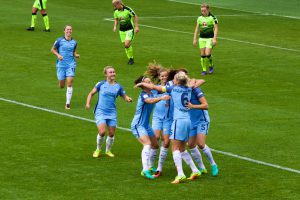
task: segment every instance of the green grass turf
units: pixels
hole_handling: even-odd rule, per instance
[[[22,107],[1,101],[0,180],[0,199],[162,199],[201,199],[299,199],[299,174],[264,166],[215,153],[214,156],[220,167],[220,176],[216,178],[205,176],[195,182],[174,186],[169,183],[176,175],[170,153],[165,168],[165,175],[158,180],[148,181],[139,176],[141,165],[140,154],[141,146],[129,132],[118,130],[115,144],[113,148],[116,158],[112,159],[104,158],[92,159],[91,154],[95,147],[96,126],[92,123]],[[124,51],[120,43],[118,34],[112,32],[113,22],[102,20],[106,18],[112,18],[112,7],[110,1],[105,2],[92,0],[83,5],[79,0],[54,1],[48,1],[48,12],[50,20],[51,33],[42,32],[43,27],[42,18],[38,15],[38,26],[36,32],[26,32],[25,28],[30,24],[30,9],[33,2],[25,1],[8,1],[0,7],[0,12],[6,14],[0,16],[1,27],[0,74],[0,97],[14,100],[58,111],[64,113],[65,90],[58,90],[55,69],[55,57],[50,53],[50,49],[56,38],[63,35],[62,29],[65,24],[71,24],[74,30],[73,35],[78,42],[78,51],[81,55],[75,80],[72,108],[68,113],[86,118],[93,119],[92,110],[84,111],[86,96],[96,82],[103,79],[102,70],[105,65],[115,65],[118,75],[117,80],[123,85],[129,95],[136,100],[140,90],[133,90],[133,80],[144,72],[146,64],[154,59],[166,66],[187,67],[192,77],[200,78],[198,49],[191,46],[199,6],[156,0],[143,2],[130,0],[126,1],[140,17],[140,24],[170,29],[166,31],[141,26],[133,44],[136,64],[128,67]],[[262,16],[231,9],[265,12],[295,16],[295,1],[286,2],[284,12],[276,12],[282,1],[275,1],[269,6],[264,6],[262,11],[257,9],[258,1],[251,1],[253,4],[236,4],[231,1],[219,1],[215,4],[229,9],[213,7],[213,13],[218,17],[220,30],[218,44],[213,53],[216,70],[215,75],[205,77],[207,82],[203,88],[209,103],[212,122],[207,142],[212,148],[299,170],[300,166],[299,144],[300,116],[299,92],[300,74],[298,69],[300,45],[298,35],[300,28],[299,20],[274,16]],[[134,113],[136,102],[128,104],[118,99],[119,126],[129,128]],[[229,41],[233,39],[291,49],[287,50]],[[189,18],[142,18],[153,16],[196,16]],[[171,30],[183,31],[187,33],[178,33]],[[231,14],[241,16],[223,16]],[[184,169],[189,175],[189,168]]]

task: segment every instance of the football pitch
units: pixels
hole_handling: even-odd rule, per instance
[[[24,30],[30,25],[32,1],[15,0],[3,2],[0,8],[1,43],[0,56],[0,106],[1,112],[0,137],[0,199],[46,199],[53,200],[76,199],[261,199],[300,199],[300,69],[300,26],[299,1],[267,0],[263,2],[256,0],[208,0],[213,14],[219,19],[219,35],[216,47],[213,51],[215,70],[213,75],[201,76],[199,49],[192,46],[193,34],[197,17],[200,13],[200,1],[194,0],[124,0],[124,3],[133,9],[139,17],[140,31],[135,37],[133,44],[135,63],[132,67],[127,64],[127,59],[118,34],[113,32],[113,8],[110,0],[90,0],[85,2],[78,0],[49,0],[47,6],[51,29],[50,33],[43,32],[44,27],[42,17],[38,15],[36,31],[30,32]],[[216,178],[210,175],[209,162],[203,157],[209,173],[192,182],[175,185],[170,183],[176,175],[171,153],[169,152],[162,176],[155,180],[147,180],[140,176],[141,164],[141,146],[128,129],[134,114],[137,100],[140,90],[133,88],[133,81],[145,71],[148,62],[155,60],[164,66],[177,68],[184,67],[188,69],[191,77],[205,79],[206,83],[201,87],[208,99],[211,122],[207,143],[214,150],[213,154],[221,172]],[[116,138],[112,151],[117,157],[111,158],[103,156],[97,159],[92,158],[92,153],[95,149],[97,129],[93,122],[94,116],[92,110],[84,110],[87,95],[97,82],[104,79],[102,71],[107,64],[116,67],[117,80],[124,88],[129,96],[133,98],[134,103],[125,103],[120,97],[117,101],[118,121],[119,128],[116,132]],[[73,38],[78,41],[78,52],[81,56],[76,71],[71,110],[64,110],[65,96],[65,89],[58,89],[55,65],[56,58],[50,51],[55,40],[63,35],[63,27],[67,24],[73,25]],[[190,169],[184,164],[185,175],[190,175]],[[93,97],[93,107],[97,98]]]

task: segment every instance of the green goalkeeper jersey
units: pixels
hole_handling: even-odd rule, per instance
[[[210,13],[209,14],[209,15],[205,17],[206,16],[199,16],[197,20],[198,25],[199,23],[200,33],[200,37],[203,38],[213,38],[214,36],[214,25],[219,23],[216,17]]]
[[[120,31],[126,31],[130,30],[134,28],[133,17],[135,16],[135,12],[130,8],[124,5],[123,10],[117,10],[117,8],[114,12],[114,18],[119,20],[119,27]]]

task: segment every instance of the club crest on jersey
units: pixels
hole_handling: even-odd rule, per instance
[[[120,20],[124,20],[126,19],[122,16],[120,16]]]
[[[207,27],[207,23],[205,22],[203,22],[203,27]]]

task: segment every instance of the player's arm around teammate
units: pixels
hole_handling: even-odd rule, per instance
[[[67,82],[66,100],[65,109],[70,109],[70,104],[72,96],[73,90],[73,82],[75,75],[76,67],[77,63],[75,58],[80,58],[80,56],[76,51],[77,47],[77,43],[72,37],[72,26],[68,25],[67,24],[64,28],[64,36],[56,40],[52,48],[51,47],[51,51],[57,58],[56,66],[57,72],[57,76],[59,83],[59,87],[64,89],[66,80]]]
[[[201,155],[197,147],[198,146],[202,151],[205,155],[209,161],[211,165],[211,172],[213,176],[218,176],[218,167],[213,158],[210,148],[206,144],[206,139],[210,123],[210,120],[208,112],[208,103],[203,93],[200,88],[195,88],[192,92],[191,100],[186,106],[189,110],[191,121],[192,127],[189,135],[189,139],[188,143],[190,150],[192,156],[198,165],[200,173],[208,173],[203,163]]]
[[[170,99],[170,96],[166,95],[155,97],[153,93],[147,88],[141,87],[142,91],[138,99],[137,105],[136,112],[131,124],[131,129],[133,134],[137,139],[143,146],[142,155],[142,161],[143,169],[141,175],[149,179],[154,179],[154,176],[151,174],[157,172],[152,170],[153,168],[151,160],[154,160],[153,153],[154,149],[158,150],[158,144],[152,128],[150,124],[150,116],[153,109],[154,104],[162,100]],[[150,79],[144,76],[140,76],[139,78],[135,80],[135,84],[143,83],[147,83],[152,84]]]
[[[89,109],[90,107],[91,100],[95,93],[99,93],[98,97],[98,101],[94,111],[98,131],[97,138],[97,147],[93,154],[93,157],[99,157],[101,153],[101,148],[105,138],[106,128],[108,129],[108,135],[106,141],[106,152],[105,150],[106,155],[110,157],[114,157],[114,154],[111,153],[111,148],[113,144],[115,137],[115,131],[117,124],[116,99],[120,95],[127,102],[132,102],[132,99],[128,96],[126,94],[121,85],[114,80],[116,75],[115,70],[112,66],[108,66],[104,68],[103,72],[106,78],[106,80],[97,83],[95,87],[91,90],[87,97],[85,109]]]

